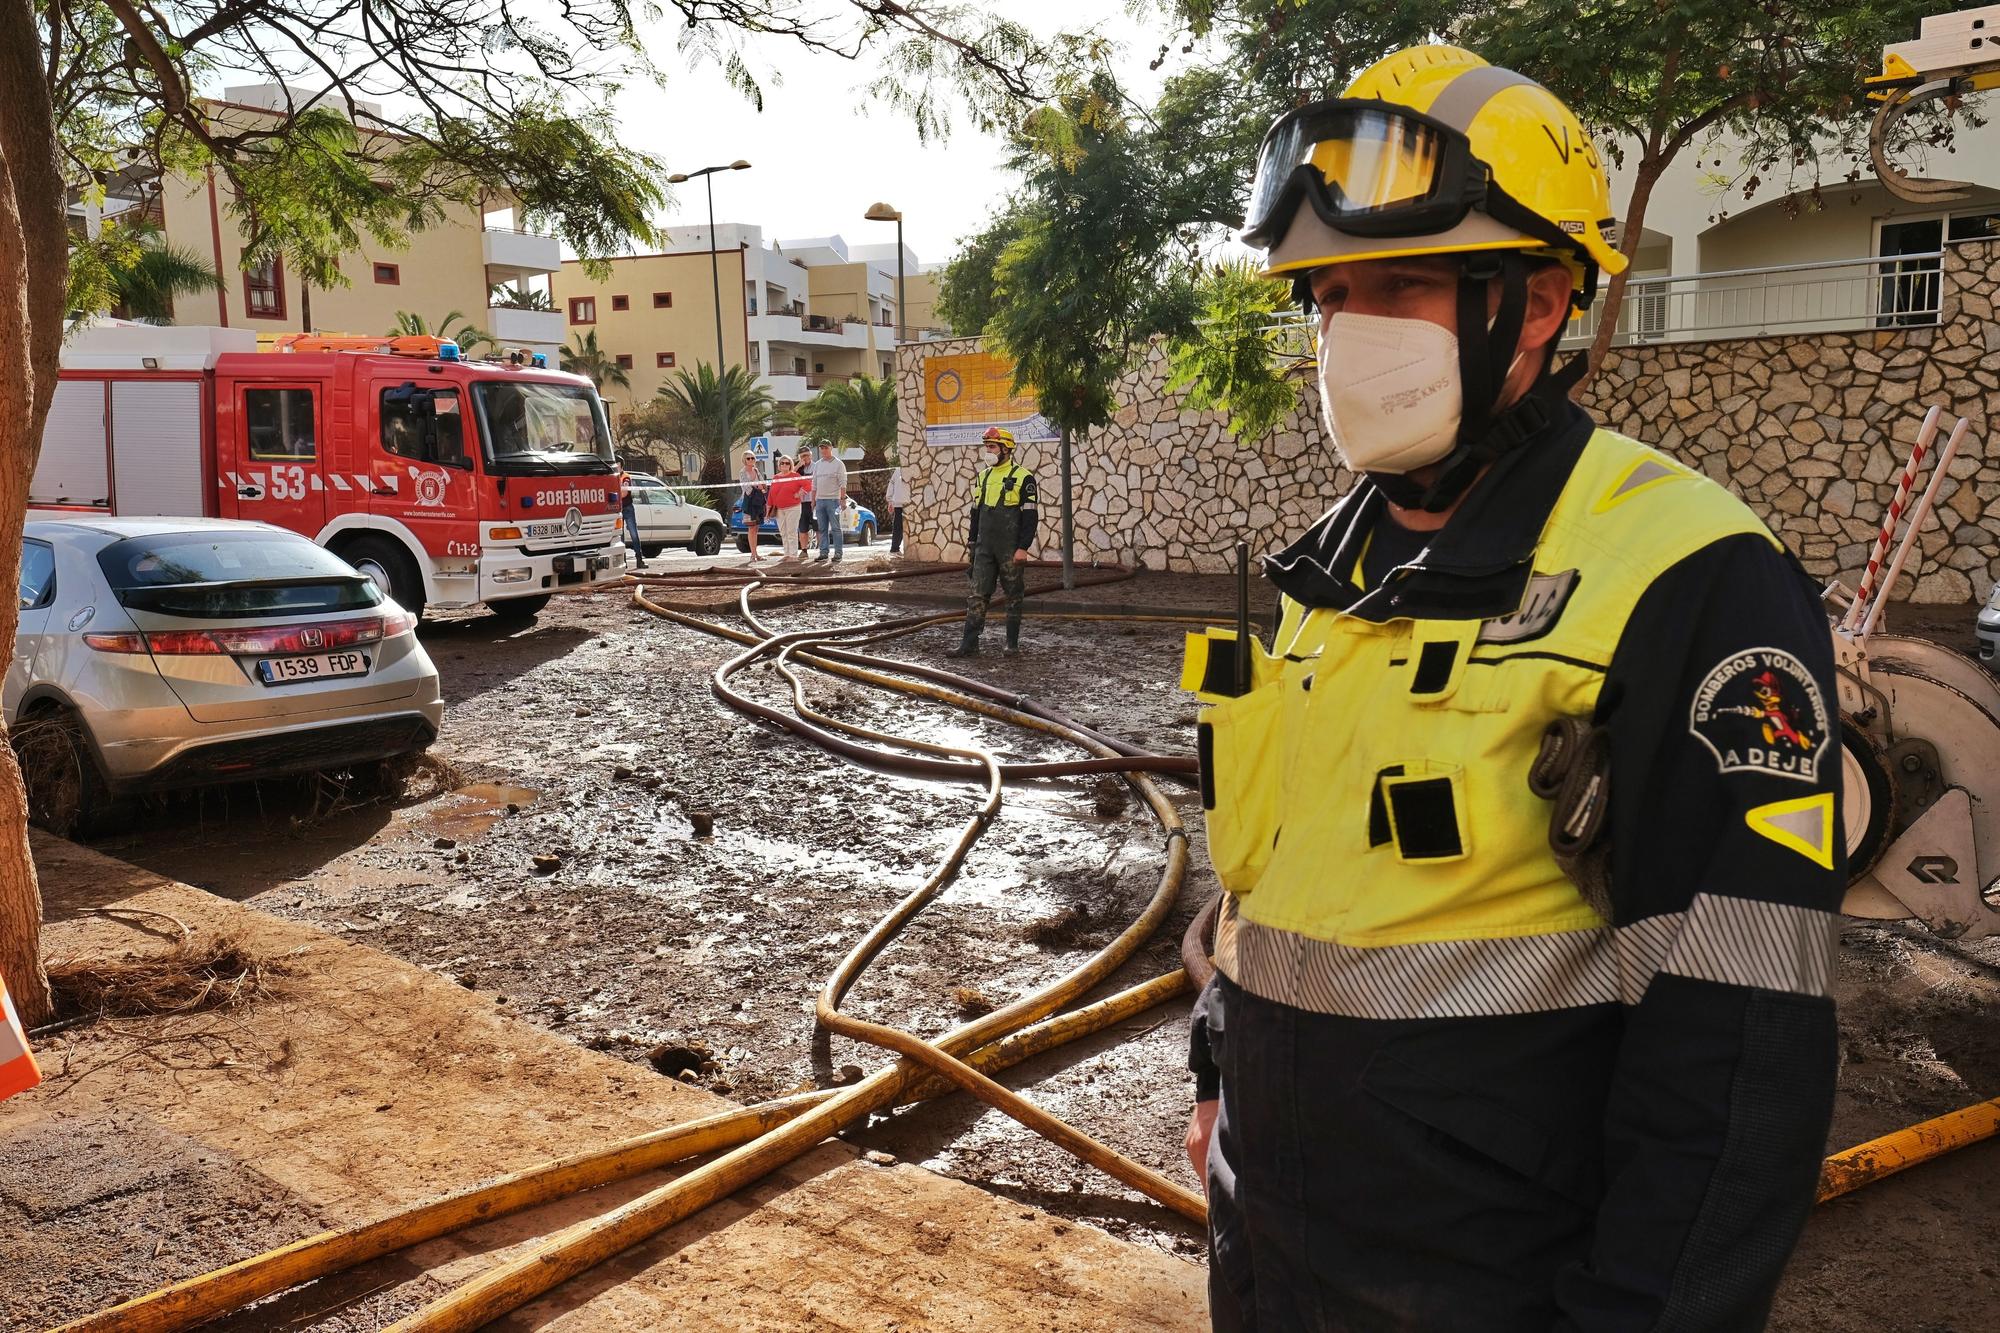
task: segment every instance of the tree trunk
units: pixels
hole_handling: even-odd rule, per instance
[[[1652,190],[1668,162],[1648,156],[1642,158],[1635,174],[1632,196],[1620,225],[1620,252],[1630,261],[1636,256],[1643,234],[1643,226]],[[1628,265],[1627,270],[1609,279],[1602,294],[1597,326],[1588,353],[1589,372],[1578,385],[1578,391],[1590,381],[1602,364],[1615,333],[1631,271]]]
[[[1061,429],[1059,452],[1061,507],[1061,549],[1062,585],[1066,591],[1074,588],[1073,550],[1074,536],[1072,505],[1072,437],[1070,429],[1066,426]]]
[[[64,224],[65,192],[57,161],[53,113],[40,54],[45,47],[32,0],[0,0],[0,123],[0,347],[8,348],[14,364],[0,378],[0,581],[17,582],[27,494],[55,387],[63,329],[69,239]],[[40,894],[27,843],[25,795],[11,745],[0,745],[0,972],[26,1025],[47,1022],[53,1006],[39,954]],[[0,610],[0,662],[11,662],[19,612]]]

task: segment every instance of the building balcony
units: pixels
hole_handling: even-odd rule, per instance
[[[803,374],[776,374],[759,376],[758,383],[769,391],[773,399],[780,404],[804,402],[815,392],[808,387],[809,377]]]
[[[565,342],[565,321],[561,312],[499,307],[489,307],[487,314],[487,331],[502,344],[507,346],[530,345],[553,348]]]
[[[1631,279],[1627,286],[1612,344],[1701,341],[1756,337],[1775,333],[1798,334],[1925,326],[1939,323],[1943,253],[1931,252]],[[1598,329],[1596,308],[1571,325],[1563,347],[1588,346]]]
[[[482,252],[489,284],[515,281],[529,277],[559,272],[561,263],[560,244],[555,237],[503,228],[487,227],[482,232]]]

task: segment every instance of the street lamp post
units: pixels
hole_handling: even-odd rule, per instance
[[[878,221],[893,221],[896,225],[897,265],[897,329],[899,346],[907,340],[907,327],[905,297],[905,268],[903,238],[903,214],[887,203],[878,202],[870,207],[864,215],[865,220]]]
[[[668,178],[670,183],[684,183],[693,178],[703,178],[706,190],[711,257],[712,293],[714,302],[717,346],[716,372],[720,412],[720,421],[725,473],[728,466],[728,457],[734,445],[730,422],[726,373],[726,355],[723,338],[722,308],[720,301],[718,244],[713,203],[712,175],[718,171],[747,169],[752,165],[746,160],[739,159],[731,163],[708,166],[690,173],[675,173]]]

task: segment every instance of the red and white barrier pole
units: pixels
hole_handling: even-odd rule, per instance
[[[1969,427],[1969,420],[1960,417],[1937,459],[1932,478],[1911,516],[1909,527],[1881,585],[1879,594],[1869,608],[1860,632],[1864,639],[1875,631],[1883,610],[1913,548],[1919,533],[1932,510],[1943,481]]]
[[[1934,405],[1927,413],[1889,509],[1854,599],[1839,628],[1852,632],[1861,624],[1872,596],[1877,588],[1881,563],[1887,555],[1921,464],[1937,432],[1942,412],[1941,405]]]

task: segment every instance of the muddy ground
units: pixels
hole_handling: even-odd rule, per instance
[[[976,805],[971,791],[863,770],[723,710],[709,694],[709,675],[736,650],[717,639],[655,619],[612,595],[559,601],[525,630],[473,613],[427,625],[423,638],[445,677],[444,790],[346,810],[328,789],[237,788],[157,806],[99,849],[232,898],[354,938],[440,973],[566,1038],[744,1101],[851,1078],[882,1060],[873,1050],[813,1038],[812,998],[855,939],[941,859]],[[847,1008],[929,1034],[1042,983],[1091,954],[1140,909],[1160,876],[1163,838],[1140,802],[1104,812],[1089,778],[1020,784],[952,889],[869,971]],[[2000,1285],[1988,1238],[2000,1223],[2000,1147],[1988,1146],[1819,1210],[1773,1319],[1782,1330],[1987,1328]],[[1843,942],[1840,994],[1846,1063],[1832,1144],[1839,1147],[2000,1091],[2000,953],[1966,954],[1900,928],[1855,927]],[[999,1116],[958,1099],[880,1119],[852,1139],[1113,1233],[1198,1258],[1200,1235]],[[1162,751],[1187,752],[1195,710],[1177,688],[1182,630],[1169,624],[1032,623],[1020,657],[982,657],[975,673]],[[1189,1091],[1183,1002],[1023,1066],[1006,1081],[1121,1151],[1193,1185],[1180,1145]],[[814,704],[848,721],[949,743],[978,742],[1019,760],[1074,756],[1057,743],[896,696],[813,676]],[[1169,926],[1121,975],[1128,982],[1172,968],[1182,926],[1214,887],[1200,850],[1198,802],[1168,785],[1197,849]],[[1231,580],[1148,577],[1074,599],[1226,609]],[[895,584],[896,604],[816,603],[771,612],[781,630],[911,614],[911,583]],[[1896,628],[1969,647],[1970,607],[1896,617]],[[883,650],[939,666],[957,631],[939,626]],[[749,693],[781,703],[784,683],[767,668],[747,676]]]

